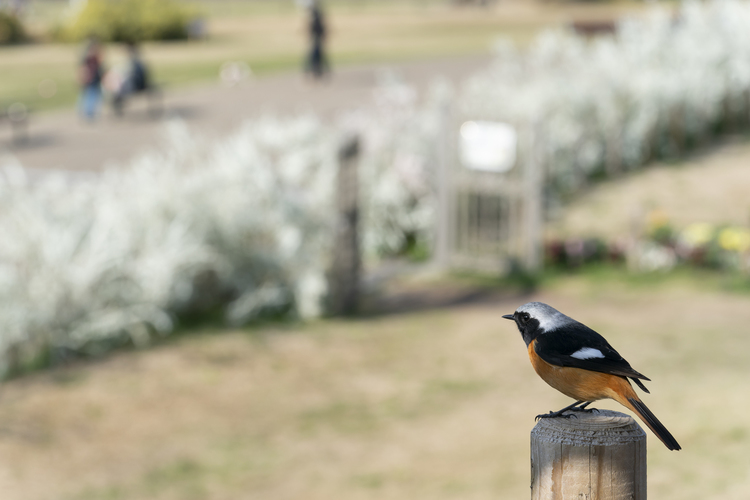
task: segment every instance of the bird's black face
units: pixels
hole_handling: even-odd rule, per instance
[[[517,311],[512,314],[503,315],[503,319],[513,320],[516,324],[527,346],[529,345],[536,335],[540,323],[527,312]]]

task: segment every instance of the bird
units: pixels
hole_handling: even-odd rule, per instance
[[[521,306],[512,314],[506,314],[501,317],[515,322],[527,347],[532,366],[538,375],[548,384],[567,396],[574,399],[574,403],[558,411],[537,415],[536,419],[561,417],[568,418],[576,415],[564,412],[573,411],[591,412],[596,410],[585,408],[592,402],[603,399],[613,399],[635,413],[651,430],[669,450],[681,450],[680,446],[674,437],[640,399],[630,384],[631,379],[641,390],[650,393],[641,380],[651,380],[637,371],[597,332],[542,302],[530,302]]]

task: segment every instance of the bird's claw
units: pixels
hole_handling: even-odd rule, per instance
[[[576,418],[578,417],[574,414],[567,414],[559,412],[553,412],[551,411],[547,414],[542,414],[538,415],[535,417],[535,421],[546,418],[569,418],[574,417],[572,418]]]
[[[574,407],[567,410],[570,411],[586,413],[590,413],[595,412],[599,413],[599,409],[595,408],[580,408]]]

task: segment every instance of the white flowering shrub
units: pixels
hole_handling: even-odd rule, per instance
[[[241,323],[271,308],[293,310],[303,316],[319,315],[332,232],[333,182],[337,171],[336,136],[312,118],[284,122],[265,120],[249,123],[232,136],[214,145],[202,144],[178,124],[172,124],[170,145],[163,153],[145,156],[126,169],[110,170],[87,181],[72,181],[57,173],[31,180],[19,166],[5,166],[0,177],[0,314],[0,359],[6,365],[19,363],[19,346],[35,355],[41,348],[57,351],[99,348],[128,338],[137,343],[146,342],[151,334],[171,331],[174,312],[224,306],[229,322]]]
[[[469,81],[461,94],[461,111],[471,118],[493,119],[522,125],[531,123],[537,127],[540,153],[546,165],[548,182],[552,192],[563,193],[574,192],[593,177],[615,173],[641,165],[653,157],[677,155],[693,144],[703,141],[718,128],[737,123],[746,124],[750,114],[750,15],[750,3],[743,0],[719,0],[705,3],[692,2],[683,4],[675,15],[656,8],[644,19],[623,21],[614,36],[588,41],[565,31],[549,32],[540,37],[529,51],[520,52],[508,45],[501,45],[496,63]]]
[[[419,102],[419,96],[412,87],[394,82],[383,85],[376,91],[373,105],[346,116],[340,127],[358,132],[364,148],[360,158],[360,203],[362,214],[362,237],[364,250],[371,256],[388,255],[403,251],[408,244],[416,242],[430,247],[435,221],[436,167],[441,150],[438,145],[445,119],[445,110],[453,91],[447,83],[438,81],[430,89],[423,102]]]
[[[339,127],[325,126],[312,117],[289,120],[265,119],[249,122],[231,136],[215,143],[204,143],[177,122],[169,126],[169,140],[162,152],[145,155],[130,165],[80,179],[60,172],[30,178],[21,165],[5,165],[0,172],[0,225],[4,230],[0,245],[0,371],[27,363],[41,352],[57,354],[105,349],[121,342],[146,343],[153,335],[171,332],[176,315],[221,312],[230,324],[240,324],[266,313],[289,313],[311,318],[322,313],[335,231],[338,154],[345,131],[358,133],[363,147],[359,160],[363,247],[369,256],[401,250],[410,234],[429,234],[433,215],[431,165],[437,120],[406,86],[384,87],[372,108],[348,116]]]

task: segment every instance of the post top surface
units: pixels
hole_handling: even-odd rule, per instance
[[[609,445],[637,441],[645,438],[645,433],[632,417],[623,413],[609,410],[598,410],[590,413],[574,412],[572,418],[552,418],[540,419],[532,431],[532,437],[544,441],[573,445]]]
[[[574,416],[570,418],[540,419],[543,421],[558,426],[573,428],[587,428],[596,429],[616,427],[623,427],[634,424],[635,420],[629,415],[616,411],[601,409],[603,410],[595,410],[591,412],[565,412]]]

